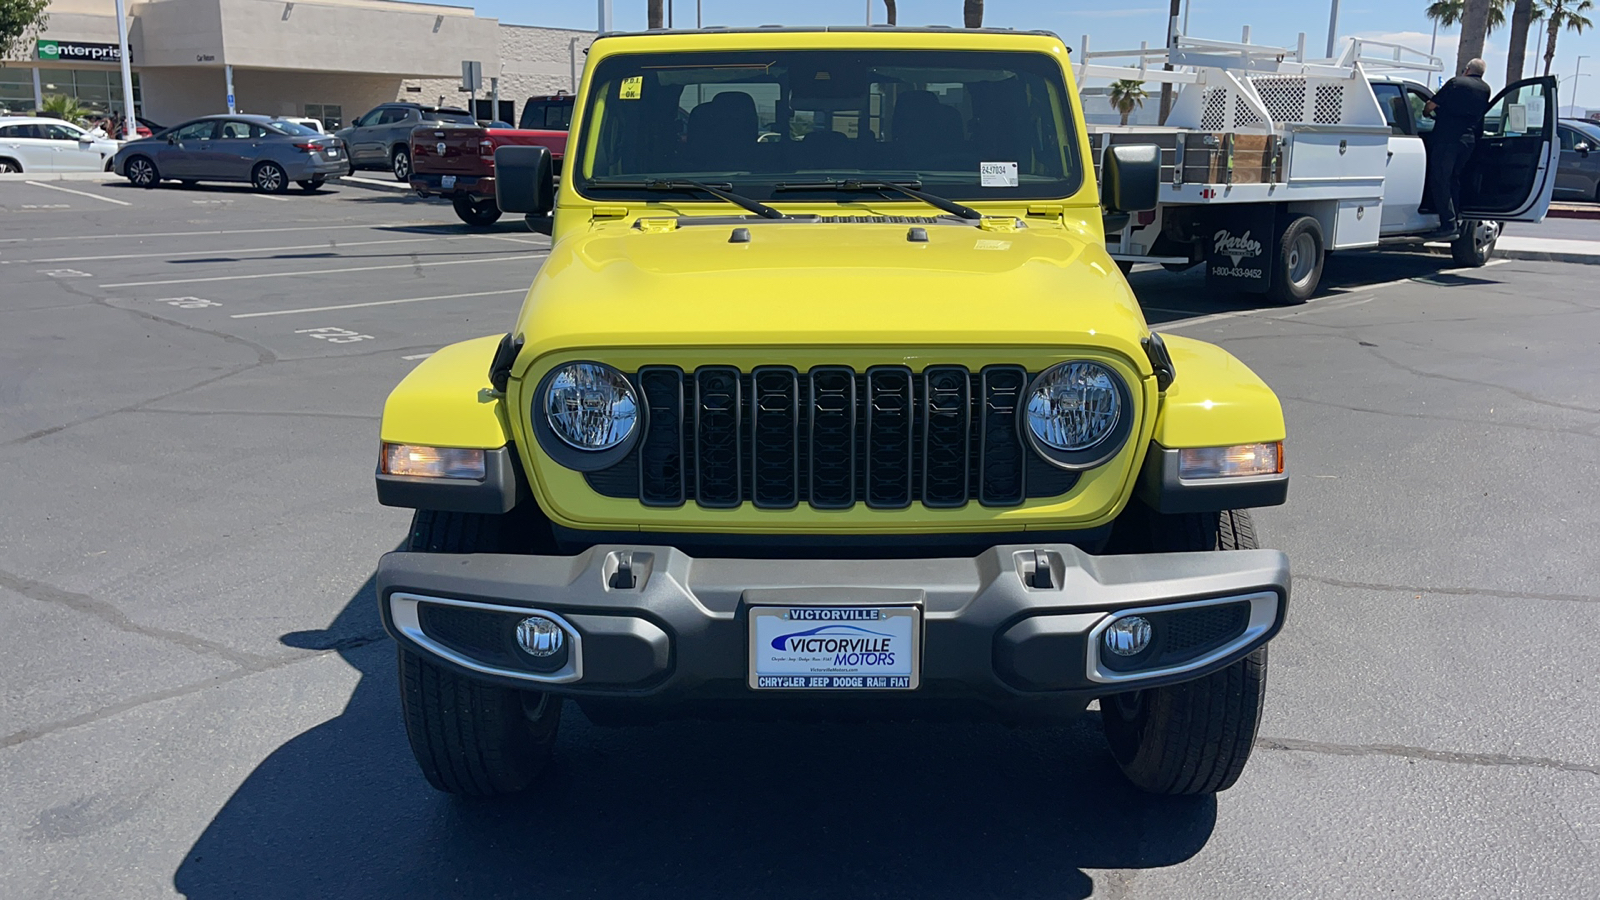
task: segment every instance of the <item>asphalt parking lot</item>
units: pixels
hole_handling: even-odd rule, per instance
[[[550,243],[515,220],[469,234],[445,204],[346,185],[272,198],[237,189],[139,191],[108,181],[0,185],[0,896],[11,897],[1067,897],[1600,897],[1600,566],[1594,534],[1600,533],[1600,304],[1595,267],[1520,261],[1456,271],[1441,256],[1344,254],[1330,258],[1324,294],[1306,307],[1270,310],[1204,298],[1200,274],[1137,270],[1131,279],[1157,328],[1220,343],[1261,373],[1283,398],[1289,422],[1290,504],[1256,513],[1262,540],[1291,554],[1297,579],[1289,626],[1273,646],[1266,716],[1256,754],[1237,787],[1210,800],[1152,800],[1123,785],[1093,719],[1063,728],[936,725],[675,724],[633,729],[596,729],[570,707],[547,785],[518,800],[468,804],[431,791],[413,765],[399,721],[393,646],[380,629],[370,578],[376,559],[406,536],[408,514],[376,505],[371,482],[383,396],[418,360],[448,342],[504,330]]]

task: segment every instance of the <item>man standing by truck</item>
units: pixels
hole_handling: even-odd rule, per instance
[[[1468,62],[1463,73],[1449,80],[1425,106],[1424,113],[1436,120],[1429,145],[1428,194],[1440,218],[1440,236],[1455,236],[1459,229],[1457,218],[1462,171],[1473,150],[1480,123],[1489,106],[1491,92],[1483,77],[1487,65],[1481,58],[1474,58]]]

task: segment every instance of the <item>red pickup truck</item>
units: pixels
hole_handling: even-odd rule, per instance
[[[469,226],[485,227],[498,220],[502,213],[495,201],[494,152],[499,146],[518,145],[546,146],[549,150],[555,170],[559,174],[567,140],[567,132],[557,130],[422,126],[413,130],[410,138],[412,171],[409,185],[422,197],[439,196],[451,199],[458,216]]]

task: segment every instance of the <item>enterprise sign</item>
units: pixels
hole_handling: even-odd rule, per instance
[[[36,55],[39,60],[54,61],[78,61],[116,63],[122,61],[119,44],[48,40],[41,40],[36,43]]]

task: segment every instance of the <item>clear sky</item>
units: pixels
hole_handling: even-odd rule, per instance
[[[1167,5],[1159,0],[1123,0],[1122,4],[1081,0],[987,0],[985,25],[1054,31],[1076,48],[1083,33],[1091,35],[1091,49],[1136,48],[1142,39],[1158,46],[1163,41]],[[1298,32],[1306,32],[1308,49],[1320,55],[1326,44],[1329,16],[1328,0],[1305,2],[1253,0],[1191,0],[1188,33],[1198,37],[1237,41],[1245,24],[1252,26],[1252,42],[1294,47]],[[793,25],[864,24],[869,4],[863,0],[699,0],[705,25]],[[1431,22],[1422,14],[1427,0],[1342,0],[1338,33],[1393,40],[1427,51],[1431,37]],[[596,27],[598,0],[451,0],[508,23],[590,29]],[[1585,55],[1575,105],[1600,109],[1600,30],[1560,34],[1553,73],[1562,77],[1562,106],[1573,104],[1572,79],[1578,55]],[[900,25],[961,24],[962,0],[898,0],[898,21]],[[646,0],[612,0],[617,30],[642,30],[646,24]],[[1504,86],[1506,33],[1502,30],[1491,34],[1486,55],[1491,87]],[[1537,24],[1530,46],[1529,74],[1542,70],[1545,33]],[[1439,33],[1437,54],[1453,67],[1458,34],[1453,30]],[[669,0],[675,3],[675,25],[694,26],[696,0]],[[870,0],[874,23],[885,22],[882,0]],[[1600,27],[1599,9],[1592,15]]]

